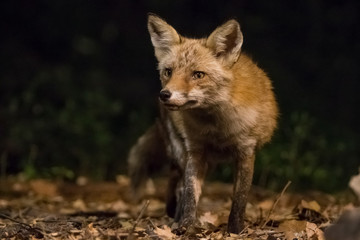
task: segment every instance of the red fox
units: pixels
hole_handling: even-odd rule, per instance
[[[239,233],[244,227],[245,210],[248,194],[252,181],[255,156],[255,150],[270,140],[277,123],[278,109],[271,82],[267,76],[248,56],[241,52],[243,37],[239,23],[235,20],[230,20],[214,30],[209,37],[200,39],[191,39],[178,34],[176,30],[161,18],[153,14],[148,15],[148,29],[158,62],[158,66],[162,88],[159,95],[160,105],[160,118],[138,141],[131,149],[128,160],[129,170],[133,188],[137,189],[144,179],[149,168],[157,164],[161,165],[165,159],[171,166],[171,173],[168,185],[167,214],[178,222],[181,227],[188,227],[196,221],[196,210],[208,165],[218,161],[232,160],[235,165],[232,205],[228,222],[228,232]]]

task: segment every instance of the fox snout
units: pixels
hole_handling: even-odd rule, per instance
[[[160,91],[159,97],[162,102],[165,102],[169,100],[172,94],[169,90],[164,89]]]
[[[176,91],[173,92],[166,88],[165,88],[160,91],[159,95],[159,99],[162,104],[167,108],[170,110],[177,110],[191,108],[196,107],[199,103],[197,99],[190,97],[187,93],[183,93]]]

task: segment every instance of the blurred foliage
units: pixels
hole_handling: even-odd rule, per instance
[[[279,190],[283,187],[288,180],[291,180],[296,189],[308,190],[311,189],[320,189],[329,191],[346,186],[349,180],[349,174],[355,174],[358,163],[357,156],[357,151],[352,133],[346,133],[339,129],[331,129],[331,126],[322,125],[313,117],[306,112],[300,111],[291,114],[287,120],[283,119],[280,124],[280,127],[271,144],[267,146],[259,153],[256,165],[257,171],[255,177],[255,182],[260,185]]]
[[[2,36],[0,40],[0,157],[1,176],[22,172],[28,177],[58,177],[71,179],[79,175],[85,175],[97,179],[112,179],[116,174],[126,171],[126,157],[129,148],[154,120],[157,114],[156,105],[159,84],[155,60],[146,27],[146,12],[154,12],[165,18],[181,33],[197,37],[205,36],[225,20],[234,17],[240,21],[245,38],[244,48],[266,70],[273,81],[282,113],[280,125],[274,140],[259,153],[256,165],[255,183],[272,188],[281,188],[289,178],[297,188],[315,188],[329,191],[345,187],[350,175],[355,173],[359,163],[359,139],[357,135],[360,129],[357,119],[360,111],[358,107],[359,71],[357,58],[360,48],[358,27],[359,5],[357,1],[330,2],[309,0],[300,2],[278,1],[192,1],[188,0],[160,1],[153,0],[95,1],[15,1],[5,0],[0,3],[0,9]],[[214,173],[221,179],[231,179],[231,167],[225,166]]]
[[[330,192],[341,188],[347,185],[351,175],[355,175],[359,164],[357,156],[358,150],[354,139],[357,137],[355,133],[344,132],[344,129],[331,129],[331,126],[322,126],[314,117],[310,116],[308,112],[301,111],[291,113],[288,119],[281,119],[278,129],[272,141],[259,151],[256,157],[254,181],[256,185],[279,191],[282,189],[289,180],[292,182],[292,189],[301,190],[319,189]],[[233,164],[225,164],[216,171],[212,179],[222,179],[230,182],[233,180],[232,173]]]

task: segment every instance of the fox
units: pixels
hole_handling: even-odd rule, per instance
[[[189,38],[179,34],[175,29],[159,16],[149,12],[147,26],[158,64],[159,76],[162,88],[159,94],[159,108],[160,116],[156,121],[138,140],[129,152],[128,163],[131,185],[135,193],[144,182],[152,167],[156,169],[164,164],[169,166],[169,177],[167,190],[166,209],[167,215],[179,223],[179,227],[186,229],[197,222],[197,207],[202,190],[202,186],[209,166],[226,161],[232,161],[234,165],[234,178],[232,200],[227,229],[231,233],[239,233],[244,229],[245,211],[254,171],[255,152],[270,140],[277,126],[278,108],[271,80],[267,75],[249,56],[242,52],[243,36],[239,22],[233,18],[218,27],[206,38]]]

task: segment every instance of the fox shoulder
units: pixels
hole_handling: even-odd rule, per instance
[[[278,108],[273,89],[272,83],[267,75],[250,57],[243,53],[242,53],[237,61],[232,68],[233,78],[233,83],[230,92],[230,97],[232,104],[239,106],[240,105],[249,110],[248,116],[252,113],[256,113],[256,128],[254,128],[255,135],[260,136],[260,145],[269,141],[273,132],[277,125],[278,112]]]

